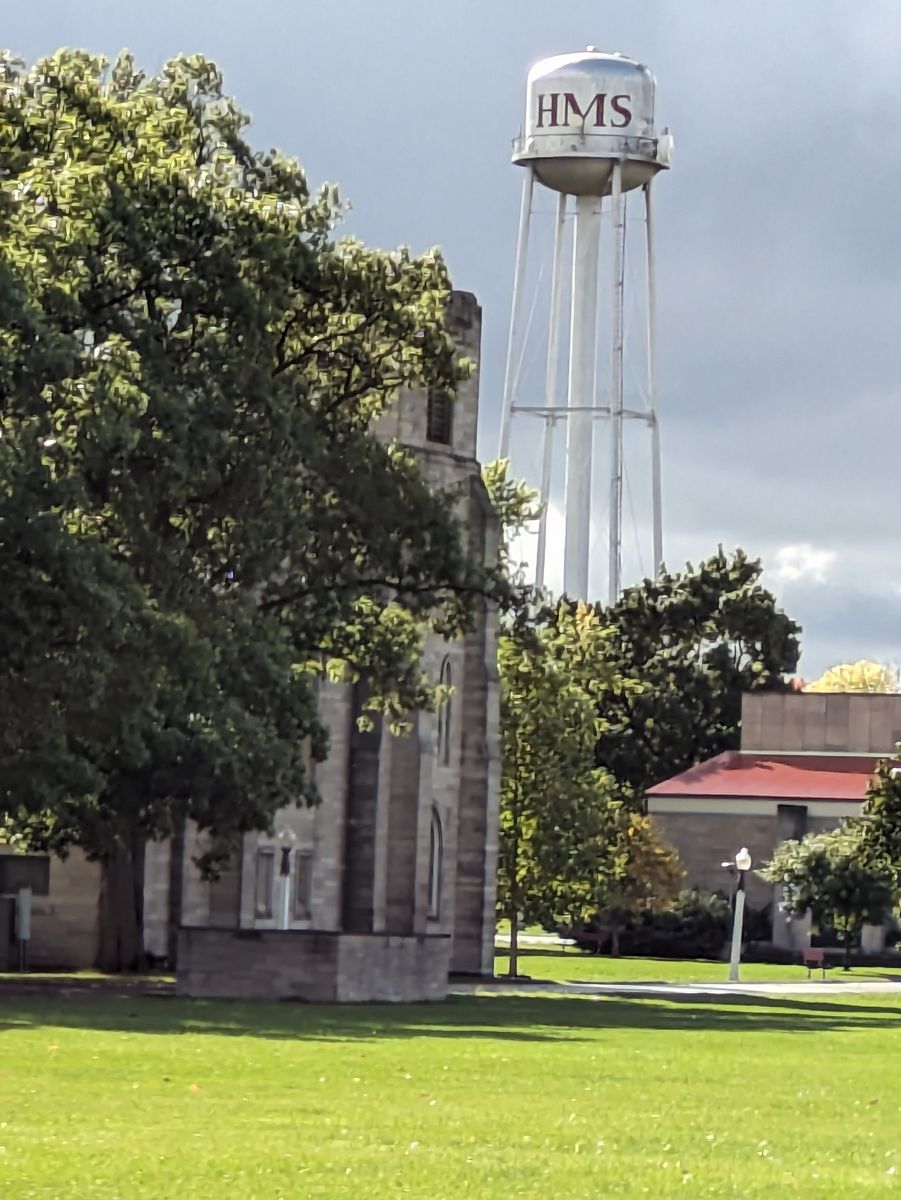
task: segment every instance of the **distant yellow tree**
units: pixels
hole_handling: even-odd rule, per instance
[[[867,660],[861,660],[854,663],[836,665],[826,670],[820,678],[806,686],[805,690],[809,692],[824,693],[891,693],[900,691],[898,671],[890,666]]]

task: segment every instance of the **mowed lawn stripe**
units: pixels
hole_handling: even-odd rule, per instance
[[[840,1197],[896,1194],[901,1187],[901,1084],[896,1062],[901,1036],[901,1006],[873,998],[750,1000],[734,1003],[512,996],[457,999],[438,1005],[338,1008],[307,1005],[250,1005],[109,997],[0,1002],[0,1193],[5,1200],[193,1199],[274,1200],[278,1197],[448,1197],[765,1196]]]

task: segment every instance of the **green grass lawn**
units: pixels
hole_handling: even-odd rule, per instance
[[[5,1200],[217,1200],[294,1200],[301,1197],[388,1198],[602,1198],[620,1196],[859,1198],[895,1194],[901,1189],[901,1005],[882,1000],[812,996],[730,1003],[511,996],[457,999],[438,1005],[339,1008],[308,1005],[246,1005],[128,997],[0,999],[0,1195]]]
[[[728,964],[722,962],[635,958],[588,954],[574,949],[526,949],[519,952],[518,969],[520,975],[557,982],[604,982],[722,983],[728,979]],[[742,963],[739,971],[743,982],[804,982],[807,978],[807,970],[803,966],[760,963]],[[901,979],[901,967],[853,967],[846,973],[837,965],[825,973],[829,981],[858,980]],[[506,952],[499,952],[495,958],[495,973],[500,976],[507,975],[509,961]],[[817,970],[813,977],[819,981],[822,975]]]

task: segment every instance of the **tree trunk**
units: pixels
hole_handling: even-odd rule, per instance
[[[97,964],[101,970],[115,972],[140,970],[144,964],[143,931],[144,843],[134,838],[129,846],[118,846],[114,853],[102,863],[102,875],[99,905],[99,940]]]
[[[851,940],[852,938],[852,932],[850,928],[846,928],[843,935],[844,948],[843,971],[850,971]]]
[[[610,953],[611,957],[618,958],[620,955],[620,929],[618,926],[614,926],[610,931],[611,941]]]
[[[518,948],[519,914],[515,909],[511,912],[510,919],[510,940],[508,970],[508,977],[512,979],[516,978],[518,974]]]

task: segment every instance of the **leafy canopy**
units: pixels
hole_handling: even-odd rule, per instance
[[[799,654],[799,626],[778,608],[774,596],[759,583],[763,567],[739,549],[727,556],[721,548],[715,556],[678,574],[663,572],[659,578],[628,589],[616,604],[598,610],[599,619],[611,630],[605,646],[612,678],[636,680],[641,687],[604,686],[600,702],[606,726],[598,738],[597,761],[622,784],[640,792],[702,760],[737,746],[742,696],[746,691],[782,689],[784,674],[795,671]]]
[[[854,663],[838,664],[826,670],[817,680],[805,685],[804,691],[818,693],[894,693],[900,691],[898,670],[888,665],[866,660],[860,660]]]
[[[326,737],[317,717],[316,678],[327,666],[336,675],[365,673],[372,683],[371,705],[395,718],[433,699],[418,660],[424,622],[452,636],[470,621],[471,598],[494,584],[465,552],[450,496],[431,490],[402,450],[380,444],[370,427],[403,388],[454,390],[464,371],[443,323],[449,281],[439,254],[385,253],[333,234],[343,208],[334,187],[312,194],[297,163],[276,151],[256,152],[246,138],[247,117],[226,93],[216,65],[200,56],[175,59],[151,78],[125,54],[113,66],[84,52],[63,51],[28,68],[7,56],[0,63],[0,406],[0,810],[35,844],[61,849],[76,843],[102,858],[137,839],[165,836],[189,815],[224,844],[246,829],[264,828],[285,801],[314,798],[306,763],[326,753]]]
[[[553,623],[515,624],[501,635],[500,646],[502,770],[500,843],[498,877],[500,909],[506,915],[521,913],[528,920],[552,924],[568,912],[587,881],[609,866],[607,848],[600,841],[600,815],[605,807],[610,780],[594,766],[594,748],[599,726],[595,681],[591,667],[594,643],[605,634],[590,606],[576,605],[557,613]]]
[[[588,895],[584,920],[614,934],[614,946],[617,934],[631,922],[643,914],[666,910],[677,900],[684,881],[684,872],[677,852],[664,838],[653,818],[636,812],[625,804],[609,805],[603,836],[606,846],[618,857],[617,870],[595,879]]]
[[[591,606],[567,601],[551,604],[524,582],[522,569],[512,562],[509,547],[512,537],[536,517],[535,493],[509,478],[506,461],[488,465],[482,473],[502,525],[501,562],[510,582],[512,600],[502,626],[499,649],[502,763],[500,837],[498,863],[498,911],[511,922],[510,973],[517,974],[517,930],[521,919],[547,926],[580,921],[601,878],[624,869],[625,847],[605,836],[613,808],[619,805],[613,780],[595,764],[595,746],[603,724],[597,705],[604,686],[626,689],[607,659],[605,645],[610,633]]]

